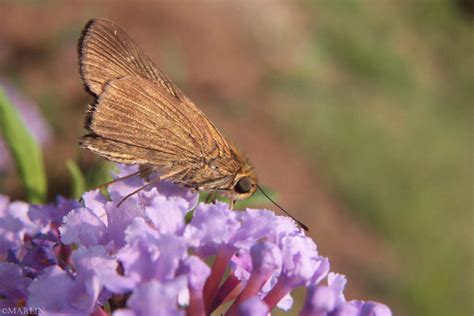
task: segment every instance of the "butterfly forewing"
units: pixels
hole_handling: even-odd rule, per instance
[[[92,93],[98,95],[104,90],[105,86],[109,80],[132,75],[141,77],[156,81],[172,95],[181,100],[187,99],[179,88],[167,77],[133,41],[125,32],[112,22],[106,19],[97,19],[89,21],[84,30],[79,43],[80,67],[80,72],[85,84]]]

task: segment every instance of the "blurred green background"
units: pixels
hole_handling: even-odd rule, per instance
[[[85,108],[92,99],[82,90],[77,67],[76,43],[83,25],[89,18],[101,16],[114,20],[160,65],[209,116],[221,130],[247,152],[255,164],[262,183],[276,191],[280,200],[309,226],[322,254],[329,256],[333,270],[347,275],[349,282],[346,298],[382,301],[390,306],[396,315],[473,315],[473,200],[472,135],[474,72],[474,5],[472,1],[378,1],[374,0],[234,1],[1,1],[0,6],[0,76],[13,83],[26,96],[37,103],[52,130],[52,140],[43,148],[51,200],[56,194],[72,195],[71,180],[65,160],[75,160],[89,178],[96,176],[103,161],[77,148],[76,140],[83,132],[82,125]],[[0,189],[16,198],[24,198],[25,194],[12,168],[2,171]]]

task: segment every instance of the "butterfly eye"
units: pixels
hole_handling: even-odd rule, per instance
[[[234,189],[237,193],[241,194],[250,192],[252,187],[252,183],[249,177],[244,177],[240,179],[234,187]]]

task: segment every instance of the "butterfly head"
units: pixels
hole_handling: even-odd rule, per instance
[[[251,169],[247,170],[243,170],[237,174],[234,180],[230,194],[233,200],[243,200],[248,198],[254,194],[257,189],[257,177],[252,167]]]

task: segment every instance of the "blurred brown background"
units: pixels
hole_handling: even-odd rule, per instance
[[[318,1],[249,0],[245,1],[183,1],[1,1],[0,6],[0,75],[13,83],[26,96],[37,103],[52,130],[52,139],[44,149],[51,200],[56,194],[70,195],[70,180],[65,164],[66,159],[74,159],[86,173],[101,163],[100,159],[78,148],[76,139],[83,134],[82,126],[86,106],[92,99],[83,89],[78,73],[77,40],[87,19],[105,16],[120,25],[211,119],[224,133],[244,150],[255,164],[261,183],[276,191],[281,202],[311,228],[310,234],[316,241],[322,254],[330,258],[333,270],[347,275],[349,281],[346,298],[379,300],[391,306],[396,315],[467,315],[472,309],[472,284],[464,275],[472,271],[472,227],[466,219],[471,218],[472,173],[470,136],[472,96],[468,88],[472,82],[473,57],[472,8],[469,1]],[[5,172],[2,187],[11,196],[23,198],[15,172]]]

